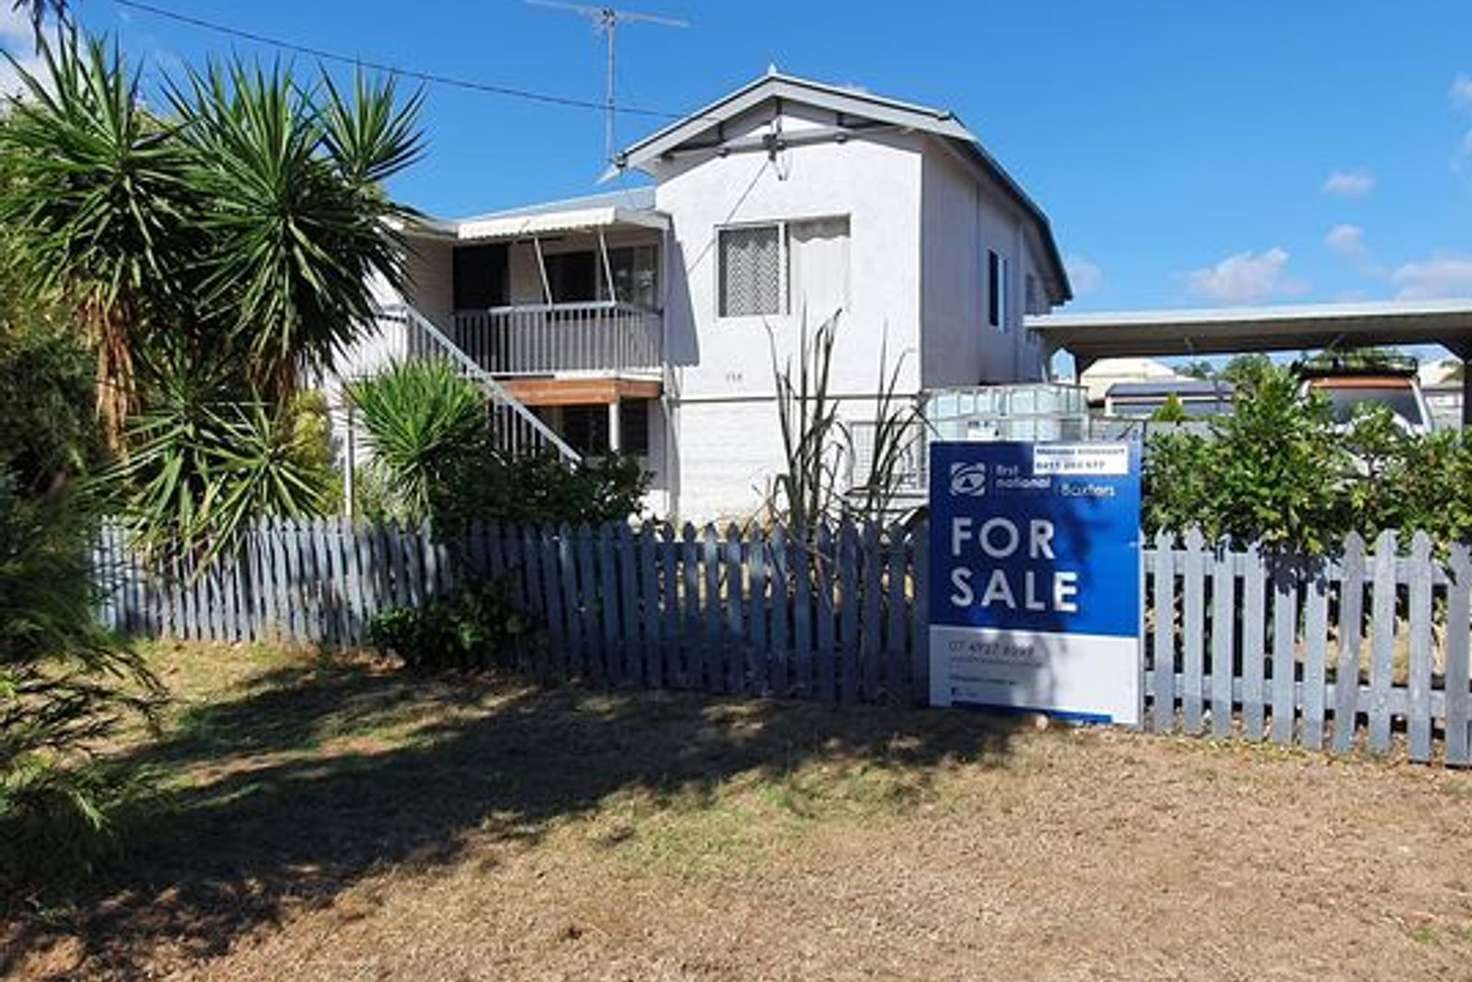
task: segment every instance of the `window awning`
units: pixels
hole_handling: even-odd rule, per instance
[[[518,215],[496,216],[459,222],[456,238],[462,241],[478,241],[519,238],[577,231],[610,230],[619,227],[647,228],[659,231],[669,229],[669,217],[661,212],[612,206],[597,207]]]

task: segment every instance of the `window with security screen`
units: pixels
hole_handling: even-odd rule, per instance
[[[725,317],[779,314],[782,310],[782,269],[781,230],[777,224],[723,229],[719,233],[719,315]]]

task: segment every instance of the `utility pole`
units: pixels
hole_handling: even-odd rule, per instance
[[[689,23],[683,20],[605,6],[584,5],[554,0],[524,0],[528,5],[567,10],[588,18],[596,31],[603,34],[606,42],[605,126],[605,158],[608,163],[613,163],[615,145],[616,92],[615,83],[616,36],[618,25],[624,22],[640,22],[680,28],[688,27]]]

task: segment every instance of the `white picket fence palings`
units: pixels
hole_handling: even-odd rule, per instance
[[[928,698],[926,530],[844,525],[812,534],[690,526],[516,527],[476,522],[462,543],[439,542],[425,529],[316,520],[264,520],[243,536],[239,549],[201,574],[188,556],[160,569],[134,550],[118,527],[103,527],[92,552],[100,617],[110,629],[133,636],[220,642],[273,641],[351,646],[365,644],[372,617],[389,607],[417,605],[452,591],[467,572],[504,578],[510,597],[543,627],[540,637],[518,647],[515,662],[543,679],[853,703],[883,701],[924,704]],[[1371,547],[1352,535],[1338,560],[1310,560],[1257,549],[1234,551],[1196,535],[1156,537],[1145,551],[1145,687],[1151,729],[1261,739],[1342,753],[1404,746],[1410,759],[1472,765],[1472,553],[1462,544],[1439,554],[1422,532],[1404,540],[1386,532]]]

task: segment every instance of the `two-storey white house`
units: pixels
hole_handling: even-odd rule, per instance
[[[654,477],[655,511],[700,520],[751,513],[782,461],[773,364],[797,359],[803,338],[833,316],[839,318],[830,390],[855,422],[871,419],[880,385],[880,350],[903,360],[899,390],[908,397],[957,386],[1044,380],[1047,353],[1023,327],[1023,315],[1044,313],[1071,298],[1066,274],[1044,213],[951,113],[772,72],[620,152],[607,177],[625,184],[631,171],[648,175],[651,185],[451,221],[427,220],[410,229],[412,290],[402,299],[492,381],[502,399],[546,426],[578,454],[616,449],[643,454]]]

